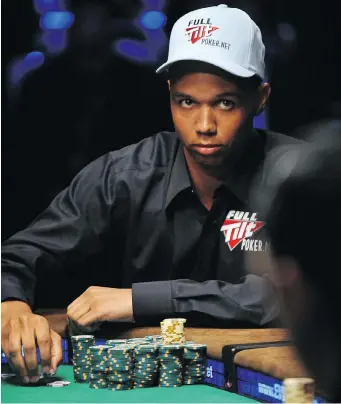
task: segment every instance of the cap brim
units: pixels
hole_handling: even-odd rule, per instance
[[[223,63],[216,62],[212,63],[212,60],[206,60],[202,57],[190,57],[186,58],[179,58],[175,60],[170,60],[165,63],[159,67],[156,71],[158,74],[167,72],[171,66],[175,63],[182,61],[198,61],[210,64],[217,67],[222,69],[231,74],[236,76],[246,78],[254,76],[256,73],[248,70],[232,62],[226,61]]]

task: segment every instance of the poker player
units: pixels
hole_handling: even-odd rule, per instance
[[[69,318],[82,328],[96,323],[126,321],[139,325],[154,324],[167,317],[185,317],[188,325],[224,327],[267,327],[278,319],[279,305],[274,288],[266,274],[247,274],[244,262],[258,258],[269,247],[263,235],[265,222],[249,206],[248,193],[255,173],[264,173],[264,162],[268,154],[277,154],[278,160],[285,159],[287,146],[298,141],[284,135],[254,128],[254,117],[265,109],[270,95],[270,85],[265,80],[265,50],[260,29],[244,11],[223,5],[196,10],[181,17],[174,25],[170,38],[168,61],[157,70],[168,82],[175,132],[162,132],[122,149],[109,152],[87,165],[31,224],[5,241],[2,247],[2,349],[25,384],[39,379],[35,346],[39,346],[43,373],[55,372],[61,359],[60,336],[50,329],[46,320],[33,312],[37,278],[53,285],[52,275],[84,262],[97,254],[107,254],[111,257],[110,286],[90,286],[66,308]],[[79,271],[79,278],[86,278],[86,272]],[[157,102],[150,113],[157,113]],[[21,343],[25,354],[25,362],[21,354]],[[266,170],[276,170],[274,165]]]
[[[297,131],[300,137],[307,141],[287,152],[287,160],[281,165],[277,165],[277,171],[273,173],[266,186],[256,188],[253,200],[255,208],[259,207],[267,221],[267,231],[271,243],[272,271],[271,276],[279,293],[281,302],[284,308],[281,312],[285,325],[291,328],[293,337],[302,361],[318,387],[324,392],[329,402],[341,402],[341,350],[340,283],[336,280],[341,266],[340,252],[341,240],[340,232],[341,224],[341,120],[317,122]]]

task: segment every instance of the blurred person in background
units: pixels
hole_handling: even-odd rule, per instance
[[[267,229],[272,249],[271,259],[273,280],[281,298],[284,324],[290,328],[300,356],[308,371],[332,402],[341,402],[341,321],[340,284],[339,280],[341,265],[341,139],[341,120],[315,123],[297,131],[297,135],[307,142],[295,146],[288,150],[285,161],[277,162],[277,170],[270,173],[267,181],[260,179],[264,187],[258,185],[253,198],[254,208],[262,212],[267,222]]]
[[[255,173],[264,171],[264,161],[267,154],[275,153],[279,158],[285,158],[286,148],[298,140],[266,130],[256,130],[253,125],[254,118],[266,108],[270,94],[270,85],[265,80],[265,50],[260,29],[246,13],[238,9],[222,5],[193,11],[180,18],[174,25],[170,39],[168,59],[156,72],[163,74],[169,85],[171,110],[176,133],[162,132],[119,150],[107,153],[84,168],[72,181],[28,227],[4,242],[2,250],[2,347],[13,366],[26,383],[39,380],[34,344],[40,347],[43,371],[55,371],[61,357],[60,337],[49,327],[47,320],[32,311],[38,280],[48,291],[53,288],[67,266],[79,268],[70,287],[76,289],[81,281],[91,283],[68,307],[67,314],[79,326],[89,328],[95,323],[128,321],[142,325],[157,324],[165,317],[186,317],[189,325],[223,327],[268,327],[277,321],[279,310],[277,297],[268,276],[248,275],[245,266],[246,256],[254,260],[266,251],[267,242],[261,234],[265,223],[249,207],[248,193]],[[129,82],[120,81],[131,101],[125,105],[130,121],[137,120],[136,112],[142,104],[151,109],[145,120],[152,119],[159,109],[157,97],[148,104],[146,94],[138,92]],[[93,256],[107,256],[106,279],[101,278],[101,266],[97,260],[94,273],[85,272],[83,267]],[[21,354],[21,343],[25,353],[25,362]],[[118,133],[114,131],[114,135],[125,136],[125,131]],[[273,172],[275,166],[265,168]],[[122,114],[115,117],[121,122]]]

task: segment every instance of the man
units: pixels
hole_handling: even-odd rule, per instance
[[[194,11],[180,18],[173,28],[170,40],[168,61],[157,71],[166,75],[169,84],[172,114],[177,134],[162,132],[139,143],[104,155],[83,169],[72,182],[29,227],[10,238],[3,246],[2,261],[2,346],[13,366],[26,382],[37,380],[38,375],[35,343],[40,347],[43,371],[55,371],[61,356],[59,337],[50,329],[45,319],[32,313],[32,309],[37,274],[44,273],[48,283],[48,274],[75,263],[83,262],[95,254],[110,252],[113,264],[110,287],[91,287],[68,306],[68,317],[83,327],[106,321],[134,321],[138,324],[156,323],[166,317],[187,317],[188,324],[220,327],[267,326],[278,318],[278,306],[273,287],[266,275],[246,275],[245,260],[254,260],[268,248],[262,234],[263,223],[255,212],[248,211],[248,191],[255,173],[263,170],[264,157],[271,151],[280,150],[279,157],[285,155],[285,146],[295,141],[277,133],[253,130],[253,118],[265,108],[270,94],[270,85],[264,82],[264,47],[259,29],[245,12],[222,5]],[[21,343],[25,353],[25,362],[21,354]]]
[[[272,177],[265,188],[258,187],[253,199],[255,208],[260,208],[267,219],[267,229],[272,246],[273,274],[284,308],[283,314],[286,324],[290,327],[300,355],[309,372],[316,381],[316,385],[326,394],[329,402],[341,402],[341,356],[340,285],[337,278],[341,265],[340,253],[341,239],[340,233],[341,221],[340,211],[341,203],[341,121],[331,121],[312,125],[300,131],[301,135],[308,142],[294,147],[287,154],[287,160],[281,165],[277,165],[278,170],[272,173]]]

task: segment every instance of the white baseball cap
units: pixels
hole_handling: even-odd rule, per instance
[[[168,61],[160,66],[156,72],[161,73],[167,71],[174,62],[191,60],[205,62],[218,67],[234,75],[247,78],[257,75],[263,80],[265,73],[265,65],[264,61],[265,47],[262,40],[262,36],[259,28],[246,12],[236,8],[229,8],[226,4],[199,9],[188,13],[180,18],[173,26],[169,43]]]

